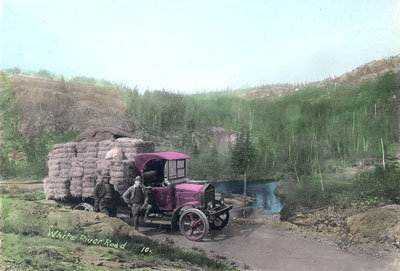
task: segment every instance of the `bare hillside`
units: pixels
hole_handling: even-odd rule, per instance
[[[396,72],[400,72],[400,55],[391,57],[372,61],[358,67],[349,72],[337,77],[332,78],[328,78],[322,81],[313,83],[312,84],[320,85],[339,84],[350,84],[359,83],[367,80],[376,78],[379,75],[391,71]],[[264,98],[276,96],[280,96],[285,95],[298,90],[301,86],[297,87],[293,86],[271,86],[259,87],[251,89],[242,95],[242,97],[250,99]]]
[[[11,90],[15,95],[18,106],[18,129],[25,136],[33,137],[47,132],[51,132],[69,130],[77,130],[81,131],[91,128],[101,126],[110,126],[119,128],[130,131],[129,123],[126,112],[126,105],[124,92],[120,89],[109,87],[104,87],[86,84],[52,80],[45,78],[20,75],[10,75],[8,78],[8,83]]]
[[[400,55],[396,55],[398,56],[393,56],[388,58],[384,58],[379,60],[375,60],[358,67],[355,69],[338,77],[325,79],[321,84],[344,83],[348,84],[355,83],[359,83],[367,80],[376,78],[379,75],[389,71],[398,72],[400,71]]]

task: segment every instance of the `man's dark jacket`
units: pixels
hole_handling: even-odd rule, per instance
[[[97,184],[94,190],[94,196],[95,204],[94,202],[95,209],[99,210],[99,206],[100,202],[108,207],[111,207],[112,205],[116,205],[119,196],[118,192],[116,192],[113,185],[108,182],[102,181],[101,182]],[[107,191],[106,186],[108,186],[108,190],[109,189],[111,194],[112,202],[108,202],[104,200],[106,196]]]

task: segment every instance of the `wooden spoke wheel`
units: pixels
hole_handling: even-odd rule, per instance
[[[81,203],[77,205],[72,209],[75,210],[79,210],[94,211],[94,207],[91,204],[87,203]]]
[[[184,211],[180,218],[179,223],[180,230],[183,235],[188,239],[194,241],[198,241],[205,237],[209,230],[209,223],[207,218],[203,212],[195,208],[191,208]]]

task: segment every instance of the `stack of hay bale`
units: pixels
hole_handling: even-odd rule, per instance
[[[72,174],[70,190],[71,196],[76,197],[82,197],[83,189],[82,183],[82,179],[84,175],[84,160],[83,158],[75,159],[71,162],[71,176]]]
[[[55,144],[48,155],[48,162],[49,174],[45,181],[45,191],[48,199],[64,200],[71,198],[78,198],[83,199],[92,198],[95,185],[101,173],[105,171],[109,172],[111,177],[110,183],[112,183],[117,191],[121,194],[126,191],[128,187],[132,185],[133,178],[138,174],[134,166],[134,156],[140,153],[150,152],[154,152],[154,144],[140,139],[128,138],[119,138],[115,140],[105,140],[98,142],[77,141],[64,144]]]

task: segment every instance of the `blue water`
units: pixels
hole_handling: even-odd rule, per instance
[[[278,212],[282,209],[282,204],[280,200],[274,193],[274,192],[278,185],[278,182],[274,181],[247,181],[247,195],[255,199],[248,206],[255,207],[259,207],[264,208],[265,211],[270,212]],[[212,183],[215,185],[217,193],[236,194],[241,194],[242,196],[244,190],[243,181],[221,181]]]

